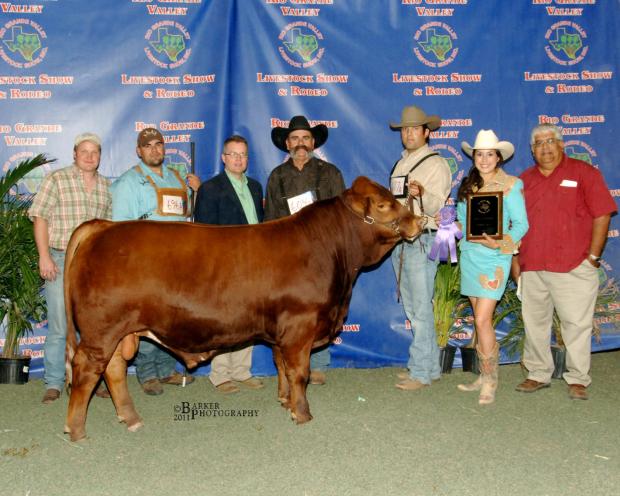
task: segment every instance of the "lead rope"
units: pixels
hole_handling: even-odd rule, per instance
[[[416,199],[419,204],[421,215],[424,224],[422,227],[423,230],[427,221],[426,217],[424,213],[423,201],[421,195],[419,197],[415,197],[408,193],[408,195],[406,203],[409,210],[414,216],[413,200]],[[399,268],[397,276],[397,303],[400,303],[401,300],[400,295],[400,284],[404,259],[404,245],[405,241],[401,241],[401,249],[399,259]],[[423,251],[424,249],[423,244],[421,246]],[[416,240],[414,238],[413,242]]]

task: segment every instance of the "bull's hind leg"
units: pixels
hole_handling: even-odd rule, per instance
[[[309,343],[300,348],[293,346],[283,349],[282,350],[286,376],[290,389],[290,401],[291,415],[297,424],[301,424],[312,420],[306,395],[306,391],[310,370],[309,364],[310,360],[311,341]]]
[[[79,346],[72,361],[72,383],[68,411],[64,431],[69,434],[72,441],[78,441],[86,437],[85,428],[85,424],[89,400],[106,364],[88,357],[82,346]]]
[[[127,426],[128,430],[134,432],[144,425],[142,420],[136,411],[127,386],[127,363],[123,356],[122,341],[117,347],[111,359],[106,368],[104,375],[114,403],[119,421],[124,422]]]
[[[280,348],[277,346],[273,346],[273,354],[278,376],[278,400],[285,409],[290,409],[290,392],[288,380],[285,373],[285,367],[284,362]]]

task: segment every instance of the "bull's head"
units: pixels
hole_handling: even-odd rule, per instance
[[[359,176],[353,183],[351,187],[343,193],[342,198],[346,206],[364,222],[378,227],[382,238],[387,243],[395,243],[402,238],[410,240],[416,237],[421,230],[421,218],[412,214],[409,210],[398,202],[388,189],[364,176]]]

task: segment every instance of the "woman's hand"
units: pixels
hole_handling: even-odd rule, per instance
[[[499,240],[494,239],[490,237],[485,233],[483,233],[483,235],[484,239],[478,240],[470,240],[470,242],[475,243],[481,244],[486,247],[492,249],[499,249],[500,245]]]

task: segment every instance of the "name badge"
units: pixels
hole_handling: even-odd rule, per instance
[[[183,198],[179,196],[167,195],[162,195],[162,210],[164,214],[173,215],[184,215],[184,205]]]
[[[397,198],[406,198],[408,195],[407,176],[393,176],[390,181],[390,189],[393,195]]]
[[[294,214],[306,206],[311,204],[316,201],[316,197],[314,191],[308,191],[298,195],[287,199],[289,210],[291,214]]]
[[[560,185],[560,186],[565,187],[570,187],[574,188],[577,187],[577,181],[570,180],[566,179],[564,179]]]

